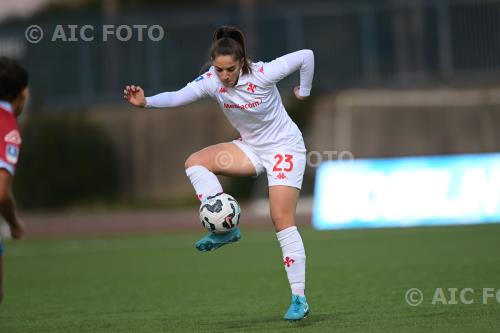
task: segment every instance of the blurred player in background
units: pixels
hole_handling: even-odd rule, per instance
[[[309,96],[314,72],[314,58],[312,50],[302,50],[288,54],[268,63],[260,62],[251,62],[246,55],[245,40],[242,32],[234,27],[220,27],[215,32],[210,50],[211,68],[182,89],[174,92],[166,92],[146,98],[141,87],[132,85],[125,88],[123,97],[133,105],[139,107],[174,107],[193,102],[203,97],[210,97],[216,100],[232,125],[239,131],[241,138],[233,141],[210,146],[191,155],[185,162],[186,172],[194,187],[198,198],[202,201],[224,191],[215,175],[240,176],[252,176],[266,172],[268,180],[270,209],[278,240],[282,249],[283,261],[292,292],[292,304],[284,316],[285,320],[300,320],[308,314],[309,308],[305,296],[305,271],[306,255],[301,237],[295,225],[296,207],[302,183],[306,161],[306,151],[301,132],[288,115],[284,107],[276,85],[281,79],[300,69],[300,86],[294,88],[294,95],[301,100]],[[239,240],[241,236],[239,228],[235,228],[226,234],[218,234],[210,233],[197,242],[196,246],[199,251],[210,251]],[[217,158],[222,154],[234,163],[229,165],[218,163]]]
[[[20,114],[28,97],[29,92],[28,87],[28,74],[26,70],[14,60],[4,57],[0,57],[0,213],[10,227],[12,238],[19,239],[23,236],[24,228],[23,224],[17,215],[15,201],[12,192],[13,179],[21,145],[21,138],[16,119]],[[0,302],[3,297],[3,246],[0,238]]]

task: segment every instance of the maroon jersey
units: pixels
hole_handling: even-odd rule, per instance
[[[9,173],[14,174],[20,151],[21,139],[16,119],[9,105],[0,102],[0,168],[6,169]]]

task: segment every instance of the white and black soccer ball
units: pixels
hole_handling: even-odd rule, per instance
[[[227,233],[228,232],[239,224],[241,214],[241,210],[239,204],[232,196],[225,193],[220,193],[207,198],[201,205],[199,210],[200,216],[200,220],[203,226],[212,232],[219,234]]]

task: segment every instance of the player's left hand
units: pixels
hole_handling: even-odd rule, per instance
[[[22,221],[18,220],[16,223],[10,226],[12,238],[17,240],[22,238],[24,234],[24,224]]]
[[[296,98],[300,100],[304,100],[308,97],[306,96],[301,96],[299,92],[300,92],[300,86],[296,86],[295,88],[294,86],[294,93]]]

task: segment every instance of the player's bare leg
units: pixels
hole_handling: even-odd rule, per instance
[[[254,165],[242,150],[233,143],[221,143],[203,149],[191,155],[185,162],[186,172],[194,187],[198,198],[202,202],[214,195],[223,192],[222,187],[215,175],[239,176],[248,176],[255,175],[256,171]],[[198,241],[195,246],[198,250],[203,252],[215,250],[224,245],[238,241],[241,237],[240,231],[238,227],[225,234],[218,234],[210,233]]]
[[[296,208],[300,192],[300,190],[294,187],[286,186],[271,186],[269,189],[269,199],[271,218],[275,227],[276,232],[295,226]]]
[[[203,166],[216,175],[237,176],[253,176],[256,172],[255,168],[250,160],[242,150],[235,143],[222,143],[210,146],[190,155],[185,164],[186,169],[193,166]]]
[[[277,237],[281,247],[283,255],[283,261],[292,292],[292,301],[290,306],[284,317],[285,320],[299,320],[307,316],[309,312],[309,308],[304,294],[305,288],[305,252],[302,240],[298,231],[295,225],[296,209],[300,191],[296,188],[287,186],[271,186],[269,189],[269,197],[271,217],[277,233]]]
[[[0,255],[0,302],[2,301],[3,297],[3,257],[4,256]]]

